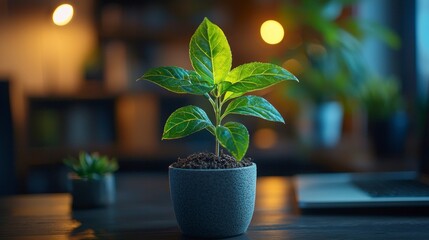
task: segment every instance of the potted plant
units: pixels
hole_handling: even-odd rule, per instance
[[[84,208],[105,207],[115,202],[115,181],[113,173],[118,169],[118,165],[116,159],[109,159],[109,157],[100,155],[97,153],[90,154],[82,151],[77,158],[68,157],[63,162],[69,167],[72,172],[70,175],[71,183],[72,205],[73,208]]]
[[[302,89],[296,86],[288,89],[289,95],[301,100],[300,103],[304,112],[303,117],[308,118],[313,122],[310,126],[311,131],[309,136],[302,135],[303,140],[319,147],[335,147],[341,138],[344,113],[343,103],[346,95],[349,99],[353,94],[348,89],[348,81],[347,76],[344,72],[340,71],[331,72],[324,68],[317,69],[313,68],[308,68],[306,72],[300,74]],[[319,61],[330,62],[326,57],[320,57]]]
[[[282,116],[268,101],[261,97],[252,95],[245,95],[246,93],[266,88],[285,80],[298,80],[295,76],[283,68],[273,64],[256,62],[241,65],[231,70],[232,62],[232,56],[229,44],[222,30],[206,18],[205,18],[191,38],[189,48],[190,60],[194,70],[188,70],[178,67],[161,67],[150,69],[138,80],[147,80],[175,93],[200,95],[209,101],[213,109],[213,122],[204,110],[192,105],[179,108],[170,115],[165,124],[162,139],[175,139],[184,137],[204,129],[210,132],[215,137],[215,153],[195,153],[170,165],[169,169],[170,191],[177,221],[182,232],[186,235],[201,237],[225,237],[237,235],[244,233],[249,225],[253,214],[256,186],[256,164],[249,159],[244,157],[249,146],[249,135],[247,129],[243,124],[231,121],[225,122],[228,116],[234,114],[253,116],[272,121],[285,123]],[[221,152],[221,147],[225,148],[232,156]]]
[[[334,147],[341,138],[343,129],[349,130],[351,117],[355,118],[357,113],[356,102],[359,87],[363,79],[367,77],[368,67],[362,54],[362,45],[365,39],[372,38],[380,40],[384,43],[393,48],[399,47],[400,43],[399,37],[387,27],[375,22],[360,17],[353,13],[353,9],[360,3],[356,0],[345,1],[339,0],[322,1],[304,0],[297,1],[291,0],[282,1],[281,15],[288,24],[289,34],[294,36],[288,43],[287,51],[281,61],[288,67],[288,62],[294,63],[291,70],[300,80],[299,87],[293,84],[287,87],[287,94],[297,98],[300,105],[305,104],[301,107],[302,121],[298,123],[303,125],[299,133],[303,140],[324,147]],[[299,66],[294,70],[293,66]],[[308,120],[310,124],[305,124]]]
[[[405,144],[408,122],[408,118],[404,108],[404,100],[401,94],[398,82],[395,78],[389,78],[383,79],[379,77],[372,77],[365,82],[361,87],[360,98],[367,115],[367,124],[368,136],[371,142],[374,154],[381,159],[387,157],[399,156],[403,153]]]

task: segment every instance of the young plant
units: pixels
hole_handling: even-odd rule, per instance
[[[70,157],[64,160],[64,164],[68,166],[71,170],[81,178],[90,180],[99,178],[104,175],[115,172],[118,168],[117,160],[113,159],[110,159],[106,156],[102,156],[96,153],[89,154],[81,151],[77,159]]]
[[[189,49],[190,60],[194,70],[186,70],[182,68],[172,66],[149,69],[139,80],[148,80],[172,92],[183,94],[192,94],[204,96],[210,103],[213,108],[215,119],[211,121],[204,110],[196,106],[186,106],[178,109],[170,115],[165,124],[162,139],[174,139],[184,137],[206,128],[216,139],[215,154],[219,156],[220,146],[225,147],[238,162],[244,157],[249,145],[249,136],[247,128],[243,124],[236,122],[229,122],[223,123],[224,118],[231,114],[238,114],[258,117],[266,120],[284,123],[284,120],[277,110],[266,100],[262,97],[250,95],[243,96],[247,93],[266,88],[285,80],[298,80],[295,76],[281,67],[273,64],[256,62],[244,64],[231,70],[232,62],[232,54],[227,40],[222,30],[216,25],[205,18],[191,38]]]

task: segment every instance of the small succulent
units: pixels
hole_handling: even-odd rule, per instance
[[[81,178],[90,180],[99,178],[104,175],[115,172],[118,168],[117,160],[111,159],[107,156],[99,155],[98,153],[94,153],[90,154],[85,152],[80,152],[78,158],[69,157],[64,160],[64,164],[70,168],[73,172]]]
[[[184,137],[204,129],[210,132],[216,139],[215,152],[216,156],[220,155],[220,145],[226,149],[239,161],[245,156],[249,143],[249,135],[247,129],[243,124],[236,122],[223,122],[228,115],[237,114],[258,117],[265,120],[284,123],[282,116],[268,101],[261,97],[252,95],[244,95],[250,92],[266,88],[286,80],[298,80],[295,76],[282,67],[268,63],[254,62],[241,65],[231,70],[232,62],[232,55],[229,44],[222,30],[216,25],[205,18],[191,38],[189,49],[190,60],[194,70],[188,70],[174,66],[151,68],[138,80],[146,80],[154,83],[174,93],[201,95],[209,101],[213,109],[214,117],[213,122],[208,116],[204,110],[196,106],[186,106],[178,109],[170,115],[165,124],[162,139],[175,139]]]

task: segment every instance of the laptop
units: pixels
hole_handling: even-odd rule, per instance
[[[428,109],[421,141],[419,157],[419,169],[415,172],[352,173],[302,174],[304,175],[296,175],[293,180],[295,189],[297,204],[301,210],[318,210],[349,209],[403,207],[416,207],[429,206],[429,109]]]

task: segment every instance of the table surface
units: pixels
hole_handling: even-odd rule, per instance
[[[117,202],[112,206],[104,209],[74,210],[70,208],[71,198],[70,194],[48,194],[11,196],[0,198],[0,239],[148,239],[190,239],[181,235],[177,226],[169,194],[167,175],[136,173],[117,174]],[[338,214],[301,214],[295,203],[291,179],[286,177],[259,177],[257,185],[257,193],[255,211],[250,227],[245,234],[228,239],[377,239],[429,239],[429,216],[388,215]]]

